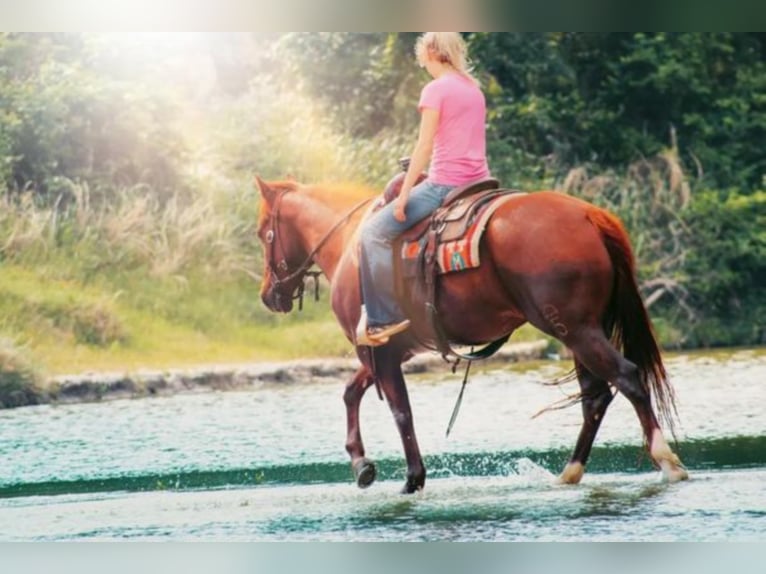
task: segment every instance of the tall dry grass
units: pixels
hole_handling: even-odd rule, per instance
[[[613,171],[601,171],[592,175],[588,167],[582,166],[569,170],[560,187],[562,191],[576,195],[590,201],[599,203],[611,209],[624,214],[656,214],[663,211],[680,209],[686,206],[691,198],[691,186],[675,150],[669,149],[653,158],[640,160],[630,164],[623,174]]]
[[[176,196],[163,201],[144,188],[120,189],[110,195],[108,200],[92,201],[88,185],[84,183],[71,183],[72,194],[66,207],[62,207],[60,202],[51,207],[37,206],[31,193],[14,196],[0,196],[0,256],[9,260],[38,262],[58,251],[93,262],[101,269],[117,266],[144,267],[151,275],[159,277],[182,274],[192,268],[202,267],[215,275],[229,275],[255,266],[256,252],[249,238],[255,221],[240,219],[224,206],[218,206],[207,196],[185,197]]]
[[[257,173],[274,179],[292,175],[307,182],[326,181],[357,181],[382,186],[395,171],[403,144],[393,135],[374,142],[353,141],[329,126],[319,105],[295,92],[278,94],[260,86],[240,100],[203,114],[188,129],[189,156],[182,178],[187,186],[168,198],[145,186],[93,191],[87,182],[59,180],[65,192],[54,203],[42,206],[32,191],[19,194],[0,193],[0,254],[2,258],[33,263],[59,255],[84,262],[96,274],[113,267],[131,268],[140,267],[156,277],[183,276],[193,269],[217,278],[258,273],[260,252],[254,232],[259,198],[252,186],[252,176]]]

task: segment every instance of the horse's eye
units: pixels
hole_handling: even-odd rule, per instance
[[[273,230],[270,230],[266,233],[265,237],[265,241],[268,243],[272,243],[274,239],[274,234]]]

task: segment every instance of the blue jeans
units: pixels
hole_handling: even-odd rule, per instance
[[[403,321],[404,315],[396,301],[393,273],[393,264],[392,241],[401,234],[432,213],[439,207],[446,196],[455,186],[441,185],[425,180],[412,189],[405,209],[406,221],[400,222],[394,216],[394,202],[387,204],[363,223],[360,236],[360,277],[363,301],[365,305],[368,318],[368,326],[379,326]]]

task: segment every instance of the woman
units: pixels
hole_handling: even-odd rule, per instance
[[[418,63],[434,78],[422,90],[418,107],[421,117],[418,139],[398,197],[373,215],[363,225],[361,233],[360,276],[364,306],[357,333],[357,344],[375,346],[385,344],[390,337],[408,328],[410,324],[397,304],[394,291],[392,267],[392,240],[437,209],[446,195],[457,186],[488,178],[489,172],[486,156],[485,128],[486,114],[485,100],[476,80],[470,74],[466,44],[458,32],[427,32],[418,39],[415,50]],[[415,181],[428,165],[428,178],[414,187]]]

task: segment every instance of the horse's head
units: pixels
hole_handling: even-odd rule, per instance
[[[293,307],[293,300],[302,294],[305,276],[311,262],[307,260],[307,253],[294,226],[294,214],[299,207],[284,201],[286,195],[297,190],[298,184],[292,181],[267,183],[256,176],[255,184],[262,197],[257,232],[264,249],[264,270],[261,288],[261,298],[266,307],[275,312],[290,312]]]

